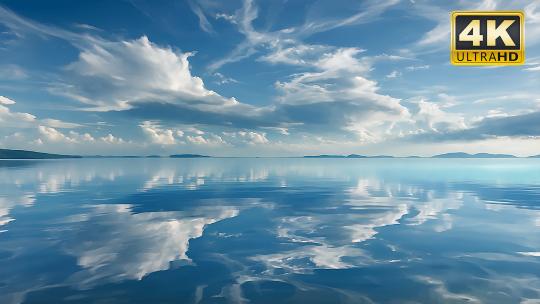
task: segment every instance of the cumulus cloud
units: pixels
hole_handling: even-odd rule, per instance
[[[266,133],[250,132],[252,131],[248,132],[241,131],[239,132],[238,133],[239,137],[244,138],[245,138],[247,143],[255,145],[260,144],[266,144],[270,141],[266,138]]]
[[[39,138],[34,142],[38,144],[49,143],[63,143],[72,145],[77,144],[91,144],[95,145],[97,143],[108,145],[115,145],[130,144],[131,142],[125,140],[110,133],[104,136],[96,138],[89,133],[79,133],[72,130],[66,133],[63,132],[55,128],[41,125],[40,124],[37,128]]]
[[[0,96],[0,124],[4,129],[11,128],[23,128],[27,129],[34,128],[38,129],[41,134],[48,133],[52,135],[49,131],[55,128],[77,128],[82,126],[76,123],[67,122],[56,119],[46,118],[48,119],[39,119],[35,116],[33,114],[21,112],[12,112],[9,107],[17,103],[13,100],[4,96]],[[43,129],[49,127],[50,130]]]
[[[199,135],[187,135],[186,138],[187,142],[200,145],[202,144],[207,145],[217,145],[224,144],[228,143],[220,136],[215,134],[209,134],[205,136]]]
[[[186,138],[188,142],[196,144],[207,144],[208,142],[205,138],[199,135],[197,136],[187,136]]]
[[[166,46],[159,46],[151,42],[145,35],[138,39],[118,42],[95,40],[82,47],[78,60],[70,64],[66,68],[71,77],[69,87],[57,87],[52,91],[61,94],[66,94],[98,110],[125,109],[129,108],[131,102],[146,101],[165,102],[195,107],[209,108],[233,106],[238,103],[234,98],[225,98],[213,91],[206,89],[202,79],[191,74],[188,58],[195,54],[190,52],[181,53]]]
[[[108,144],[121,144],[126,142],[125,140],[119,137],[116,137],[110,133],[103,137],[100,137],[100,140]]]
[[[67,136],[55,129],[51,127],[41,126],[38,127],[39,132],[43,137],[49,141],[56,142],[64,141],[69,142],[76,142],[75,140]]]
[[[150,121],[144,121],[140,126],[144,133],[149,136],[152,142],[155,143],[165,145],[171,145],[176,143],[174,135],[174,131],[170,129],[161,129],[160,126]],[[178,134],[184,134],[176,132]]]
[[[85,133],[81,134],[74,131],[70,131],[67,135],[58,130],[54,128],[40,125],[38,127],[38,131],[40,135],[39,141],[41,142],[45,141],[54,143],[61,142],[74,144],[75,143],[94,142],[95,138],[91,135],[89,133]]]
[[[362,76],[371,68],[369,63],[355,57],[361,50],[353,48],[343,48],[331,53],[326,53],[317,61],[313,63],[314,72],[309,72],[297,74],[289,82],[277,82],[276,87],[284,94],[278,99],[282,104],[297,105],[311,104],[323,102],[348,102],[358,105],[363,105],[367,107],[374,104],[379,104],[390,109],[396,109],[399,111],[406,111],[405,108],[399,105],[399,100],[385,95],[381,95],[377,93],[378,89],[377,83]]]
[[[162,145],[186,144],[187,143],[199,145],[211,145],[228,144],[221,136],[213,133],[204,131],[192,126],[186,127],[187,126],[175,127],[162,127],[159,123],[152,121],[143,121],[139,126],[142,130],[145,133],[152,143]]]
[[[311,133],[320,131],[348,133],[352,132],[358,135],[370,133],[373,138],[380,137],[391,122],[406,119],[409,115],[408,110],[400,104],[400,100],[391,96],[379,93],[380,89],[377,82],[369,79],[367,75],[379,57],[362,57],[363,50],[356,48],[337,48],[319,54],[303,61],[303,67],[308,71],[290,76],[289,80],[276,82],[275,86],[280,94],[275,105],[263,107],[250,106],[242,103],[225,107],[205,107],[174,103],[136,102],[128,113],[146,119],[165,120],[188,124],[216,125],[229,128],[247,129],[261,133],[255,129],[278,129],[296,129]],[[192,136],[186,141],[196,143],[204,143],[203,138]],[[393,60],[402,58],[386,55],[381,57]],[[259,143],[265,142],[261,139]]]
[[[388,126],[398,121],[406,120],[410,115],[407,109],[400,104],[400,100],[391,96],[379,93],[380,89],[377,82],[367,78],[372,65],[376,58],[359,57],[363,50],[355,48],[341,48],[322,54],[319,59],[310,63],[309,67],[311,71],[293,75],[291,80],[284,82],[277,82],[276,87],[281,93],[279,100],[281,107],[276,110],[283,112],[294,121],[303,123],[306,129],[315,126],[326,126],[326,130],[353,132],[362,140],[380,140]]]
[[[417,104],[419,110],[414,116],[417,125],[422,129],[437,132],[445,132],[449,131],[462,130],[467,128],[465,121],[463,116],[458,114],[444,111],[439,104],[421,99]]]

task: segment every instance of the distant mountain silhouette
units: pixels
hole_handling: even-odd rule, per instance
[[[304,158],[393,158],[393,156],[382,155],[372,156],[368,156],[355,154],[345,155],[328,155],[325,154],[321,155],[312,155],[304,156]]]
[[[53,159],[76,158],[81,158],[81,156],[73,155],[65,155],[37,152],[22,150],[0,149],[0,159]]]
[[[88,156],[82,156],[85,158],[141,158],[145,156],[126,155],[90,155]]]
[[[432,156],[431,158],[517,158],[513,155],[503,154],[497,154],[483,153],[471,154],[463,152],[454,152],[448,153]],[[393,156],[384,155],[368,156],[355,154],[351,154],[347,156],[343,155],[328,155],[324,154],[322,155],[312,155],[304,156],[304,158],[396,158]],[[419,156],[407,156],[406,158],[424,158]],[[540,158],[540,155],[536,156],[530,156]]]
[[[432,158],[514,158],[517,156],[505,154],[495,154],[483,153],[471,154],[463,152],[455,152],[451,153],[448,153],[432,156]]]
[[[155,158],[168,157],[166,156],[153,155],[143,156],[107,156],[97,155],[87,156],[54,154],[22,150],[0,149],[0,159],[53,159],[76,158]],[[516,156],[507,154],[497,154],[483,153],[471,154],[463,152],[451,152],[432,156],[431,158],[516,158]],[[356,154],[342,155],[323,154],[321,155],[307,155],[302,158],[394,158],[394,156],[382,155],[369,156]],[[174,154],[169,156],[169,158],[211,158],[211,156],[195,154]],[[423,158],[418,156],[409,156],[403,158]],[[535,155],[533,156],[529,156],[529,158],[540,158],[540,155]]]
[[[194,154],[175,154],[168,157],[173,158],[210,158],[210,156]]]
[[[355,154],[351,154],[345,157],[349,158],[367,158],[367,156]]]
[[[346,158],[346,156],[342,155],[328,155],[322,154],[324,155],[312,155],[304,156],[304,158]]]

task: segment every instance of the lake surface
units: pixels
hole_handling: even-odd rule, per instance
[[[540,296],[540,159],[90,159],[33,161],[0,161],[0,303],[538,303]]]

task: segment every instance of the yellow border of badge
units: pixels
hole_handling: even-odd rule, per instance
[[[525,26],[524,22],[525,16],[524,12],[516,10],[517,11],[453,11],[451,14],[451,32],[450,55],[450,61],[453,65],[464,66],[484,66],[488,65],[493,66],[521,65],[525,64]],[[453,55],[456,50],[455,47],[455,41],[454,37],[455,31],[455,20],[457,15],[488,15],[511,16],[519,16],[521,29],[520,34],[520,49],[518,50],[521,54],[521,59],[519,62],[505,63],[482,63],[476,62],[470,63],[456,62]],[[508,51],[506,50],[488,50],[491,51]]]

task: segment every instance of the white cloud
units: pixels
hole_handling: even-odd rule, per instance
[[[187,132],[193,133],[199,135],[204,135],[205,133],[205,132],[201,130],[194,127],[188,127],[188,128],[184,130]]]
[[[220,143],[257,144],[269,143],[265,131],[270,134],[295,135],[284,139],[292,141],[304,135],[318,143],[334,144],[375,143],[411,132],[441,132],[463,128],[471,121],[459,113],[454,113],[448,108],[458,103],[450,96],[429,97],[441,102],[434,103],[423,101],[407,109],[402,105],[409,105],[389,94],[370,74],[382,59],[404,60],[392,55],[368,56],[366,51],[358,47],[337,47],[325,45],[310,45],[303,41],[312,34],[335,28],[372,21],[397,2],[364,1],[346,18],[322,18],[317,14],[306,14],[304,24],[269,30],[260,28],[258,9],[253,1],[245,0],[242,8],[234,14],[210,12],[210,5],[205,1],[192,3],[203,29],[212,30],[206,16],[226,19],[236,26],[245,39],[238,48],[210,69],[254,55],[263,63],[292,65],[295,73],[279,79],[275,84],[278,93],[275,104],[260,106],[259,101],[253,100],[254,107],[223,96],[207,88],[201,78],[192,73],[189,64],[196,52],[180,51],[173,46],[153,43],[147,36],[132,40],[109,41],[97,36],[97,32],[73,33],[26,20],[5,9],[0,9],[0,16],[9,29],[23,35],[35,34],[62,38],[72,43],[79,51],[79,57],[65,68],[66,76],[51,91],[82,101],[86,109],[103,110],[135,108],[144,120],[138,128],[155,144],[168,145],[191,143],[199,145]],[[26,126],[50,128],[42,131],[38,140],[45,142],[64,137],[63,141],[82,142],[84,134],[76,135],[61,129],[83,127],[77,124],[51,119],[39,119],[29,113],[14,113],[17,106],[9,107],[15,102],[5,96],[0,102],[0,124],[14,127],[16,121],[26,121]],[[440,16],[449,14],[444,5],[429,5],[417,0],[413,11],[434,21],[430,32],[417,44],[436,47],[446,33],[447,24],[442,25]],[[390,69],[387,78],[394,78],[406,73],[431,68],[413,60],[413,65]],[[106,143],[119,143],[124,141],[112,135],[103,127],[102,131],[86,138]],[[526,6],[528,25],[538,23],[538,1]],[[220,84],[235,82],[235,80],[218,72],[211,72],[207,75]],[[212,125],[236,134],[235,140],[213,134]],[[204,130],[170,127],[171,120],[182,125],[194,125]],[[478,7],[499,7],[502,1],[483,1]],[[161,121],[160,113],[165,113],[159,105],[171,110],[166,120]],[[477,5],[469,1],[462,1],[457,6]],[[488,116],[503,115],[498,112],[486,110]],[[153,111],[144,111],[147,103],[152,103]],[[146,123],[154,120],[159,120],[161,125]],[[414,107],[418,107],[418,113],[411,115]],[[268,145],[264,148],[269,150],[275,145]],[[402,130],[402,122],[409,124]],[[410,131],[409,127],[422,129]]]
[[[52,92],[68,95],[99,110],[122,109],[129,108],[131,102],[157,101],[196,107],[204,107],[217,110],[221,107],[232,106],[239,103],[233,98],[225,98],[213,91],[206,89],[201,78],[191,75],[188,58],[195,53],[182,53],[174,50],[169,47],[162,47],[152,43],[145,35],[136,40],[115,42],[102,41],[94,42],[87,46],[83,47],[77,61],[69,64],[66,69],[72,73],[70,87],[56,87]]]
[[[71,131],[70,130],[70,134],[72,137],[79,138],[80,141],[89,142],[94,142],[95,140],[95,138],[91,135],[88,133],[81,134]]]
[[[367,63],[363,62],[357,58],[358,55],[364,51],[364,50],[356,48],[340,48],[332,52],[323,54],[323,55],[315,64],[319,69],[324,71],[329,74],[335,73],[341,71],[356,73],[364,73],[368,72],[370,67]]]
[[[359,142],[373,142],[380,141],[395,123],[409,119],[410,114],[406,108],[400,104],[400,99],[379,93],[380,89],[377,82],[367,78],[373,64],[383,58],[393,60],[402,60],[402,57],[383,54],[379,56],[367,57],[359,57],[363,50],[355,48],[341,48],[321,54],[317,60],[306,61],[306,68],[310,68],[312,71],[291,75],[292,79],[286,82],[276,82],[276,88],[282,93],[278,100],[283,106],[305,106],[307,111],[320,111],[320,115],[324,116],[323,120],[328,121],[329,129],[352,132],[356,135]]]
[[[188,142],[196,144],[206,144],[208,143],[207,140],[203,137],[199,135],[200,136],[192,136],[188,135],[186,138]]]
[[[299,39],[329,29],[370,21],[398,1],[382,4],[376,1],[369,1],[361,5],[363,9],[348,18],[311,21],[297,28],[287,28],[272,32],[262,32],[255,29],[253,22],[258,16],[257,8],[251,1],[245,0],[242,8],[233,17],[241,33],[246,37],[246,41],[238,47],[238,52],[224,59],[235,61],[255,52],[255,46],[264,46],[268,52],[259,59],[272,63],[282,63],[302,66],[306,71],[291,76],[290,80],[277,82],[276,86],[280,92],[279,104],[262,107],[257,107],[240,103],[233,98],[226,98],[206,88],[201,78],[191,74],[189,59],[194,53],[180,51],[153,43],[145,36],[138,39],[113,42],[89,34],[81,35],[33,23],[10,13],[10,25],[26,32],[31,31],[68,40],[80,51],[78,59],[65,67],[67,74],[63,82],[52,88],[51,92],[64,95],[86,104],[87,109],[99,110],[128,109],[138,103],[171,104],[181,109],[199,111],[202,115],[219,115],[207,120],[214,121],[219,120],[246,132],[245,143],[262,144],[269,142],[266,134],[250,130],[269,127],[281,128],[281,134],[288,134],[290,129],[298,127],[309,128],[304,122],[313,118],[289,112],[292,106],[313,107],[322,114],[320,118],[331,132],[354,131],[364,138],[380,136],[371,129],[388,128],[379,120],[400,119],[408,115],[407,109],[401,106],[399,100],[380,93],[376,82],[367,78],[368,74],[379,57],[387,59],[401,59],[394,56],[361,56],[364,50],[350,47],[340,48],[317,45],[305,45]],[[144,123],[140,127],[152,142],[169,145],[179,142],[180,133],[191,131],[156,127]],[[218,136],[194,132],[182,139],[190,143],[203,144],[225,142]],[[40,124],[54,129],[69,126],[50,120]],[[106,136],[99,140],[106,142],[115,142],[113,138]],[[195,3],[204,17],[203,4]],[[214,74],[223,81],[227,78],[221,74]],[[235,125],[236,120],[245,125]],[[283,125],[290,125],[286,131]],[[160,118],[148,117],[148,120]]]
[[[198,17],[199,21],[199,25],[202,30],[208,33],[214,33],[213,27],[212,26],[208,20],[198,4],[193,0],[189,0],[188,3],[190,7],[194,14]]]
[[[201,145],[217,145],[226,144],[227,142],[223,140],[223,138],[218,135],[214,134],[209,134],[205,136],[200,135],[196,135],[192,136],[193,135],[187,135],[186,138],[187,142],[194,144]]]
[[[35,116],[29,113],[13,112],[6,106],[15,104],[15,101],[3,96],[0,96],[0,125],[7,127],[17,127],[22,128],[27,127],[31,127],[36,120]]]
[[[91,143],[93,144],[99,140],[101,143],[110,144],[125,144],[130,143],[119,137],[115,137],[115,136],[111,134],[107,134],[106,136],[100,137],[97,139],[89,133],[79,133],[74,131],[70,131],[66,134],[54,128],[40,125],[38,128],[38,133],[40,138],[36,139],[35,143],[42,143],[46,142],[51,143],[56,143],[79,144],[87,144]]]
[[[365,24],[377,19],[382,14],[387,10],[400,2],[400,0],[379,1],[375,0],[370,0],[366,1],[362,1],[357,13],[345,18],[341,18],[317,20],[309,19],[297,30],[301,35],[306,36],[321,32],[325,32],[337,28],[359,24]]]
[[[360,59],[356,57],[362,50],[353,48],[343,48],[331,53],[323,54],[321,58],[312,66],[320,71],[316,72],[308,72],[295,75],[291,81],[287,82],[279,82],[275,85],[285,94],[280,100],[284,103],[291,104],[300,104],[322,102],[331,102],[348,101],[359,104],[368,105],[373,102],[400,112],[407,110],[399,104],[399,100],[386,95],[382,95],[378,93],[379,87],[375,81],[363,77],[371,68],[370,60]]]
[[[283,46],[279,43],[276,48],[269,53],[265,55],[261,56],[259,60],[274,64],[302,65],[308,65],[310,61],[315,61],[320,55],[323,52],[330,49],[330,47],[318,45],[314,45],[296,44],[290,46],[288,45]]]
[[[241,137],[246,139],[246,143],[254,145],[262,144],[266,144],[270,142],[269,141],[266,137],[266,133],[253,132],[251,131],[247,132],[243,131],[239,131],[238,134]]]
[[[539,257],[540,257],[540,252],[518,252],[518,254],[526,256]]]
[[[55,119],[39,119],[35,116],[29,113],[19,112],[12,112],[9,107],[17,103],[13,100],[4,96],[0,96],[0,125],[4,128],[26,128],[24,129],[32,128],[51,127],[51,130],[55,130],[52,128],[76,128],[82,126],[79,124],[67,122]]]
[[[77,128],[81,127],[82,125],[76,123],[66,122],[60,120],[54,119],[44,119],[40,121],[45,125],[56,128],[62,128],[66,129]]]
[[[430,67],[430,65],[412,65],[414,66],[410,66],[406,67],[406,70],[411,71],[422,70],[429,69]]]
[[[386,75],[386,78],[393,79],[391,78],[396,78],[401,76],[401,72],[397,71],[398,70],[393,70],[392,72]]]
[[[111,144],[121,144],[126,142],[121,138],[119,137],[116,137],[113,135],[109,133],[109,134],[103,137],[100,137],[100,140],[106,143]]]
[[[251,56],[259,51],[261,47],[269,51],[269,54],[261,56],[261,60],[267,61],[273,63],[304,64],[305,56],[318,51],[325,46],[308,46],[299,42],[301,38],[305,38],[317,33],[323,32],[342,27],[369,22],[374,20],[389,8],[399,3],[399,0],[384,1],[384,2],[372,0],[364,1],[355,13],[347,17],[341,18],[333,18],[313,19],[309,18],[300,26],[283,28],[275,31],[269,31],[257,30],[252,23],[258,18],[258,9],[252,0],[244,0],[242,8],[236,11],[235,15],[229,15],[221,13],[216,15],[216,18],[222,18],[230,22],[238,27],[238,31],[245,36],[245,40],[239,44],[232,52],[225,57],[216,61],[209,66],[210,70],[216,70],[226,64],[239,61]]]
[[[420,47],[428,46],[432,46],[434,45],[440,47],[442,41],[450,41],[450,28],[447,22],[441,23],[429,31],[417,42]]]
[[[527,45],[532,44],[538,44],[540,41],[538,38],[540,34],[540,1],[536,0],[537,1],[531,1],[525,6],[524,10],[526,18],[525,17],[526,26],[525,24],[526,29],[525,34],[526,35],[525,40]]]
[[[261,127],[264,129],[272,130],[277,132],[282,135],[290,135],[288,128],[284,127]]]
[[[14,102],[13,100],[9,98],[4,96],[0,96],[0,104],[5,105],[10,105],[15,104],[15,100]]]
[[[165,145],[171,145],[176,143],[174,135],[174,131],[170,129],[161,129],[160,126],[150,121],[144,121],[140,126],[144,133],[150,138],[153,143]]]
[[[435,132],[445,132],[466,129],[467,127],[464,117],[460,114],[443,111],[437,103],[430,102],[423,99],[417,102],[419,110],[414,116],[417,125],[424,129]]]
[[[214,82],[220,85],[222,85],[232,83],[238,83],[238,81],[236,79],[229,77],[226,76],[221,73],[217,72],[213,73],[213,76],[217,78],[218,79]]]
[[[39,133],[46,139],[49,141],[54,142],[66,141],[67,142],[75,142],[75,140],[67,136],[52,127],[40,126],[38,128]]]

